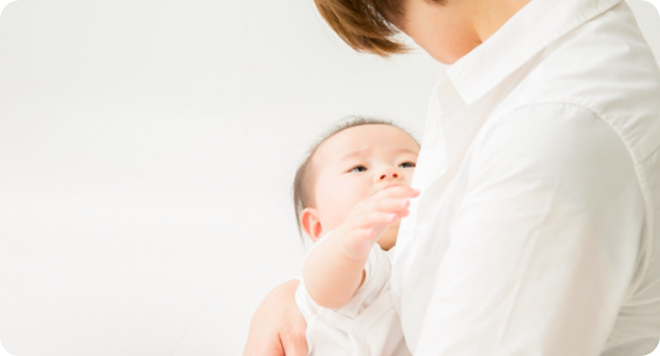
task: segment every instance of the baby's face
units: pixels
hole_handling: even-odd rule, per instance
[[[415,140],[403,131],[393,126],[372,124],[353,127],[340,132],[329,138],[319,146],[312,160],[312,169],[314,169],[315,183],[313,188],[315,200],[315,207],[324,232],[332,230],[342,224],[356,204],[384,189],[400,185],[409,186],[410,184],[419,152],[419,147]],[[390,249],[395,243],[399,224],[395,223],[387,230],[379,242],[384,249]]]

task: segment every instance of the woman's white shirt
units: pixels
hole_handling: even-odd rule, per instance
[[[660,336],[660,70],[626,3],[618,0],[533,0],[488,40],[453,65],[442,68],[430,105],[420,155],[412,185],[423,192],[412,205],[410,216],[402,222],[393,262],[392,293],[408,346],[415,356],[554,355],[646,355],[654,349]]]

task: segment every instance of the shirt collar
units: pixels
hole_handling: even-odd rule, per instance
[[[623,0],[532,0],[489,38],[469,53],[450,66],[446,67],[446,73],[454,86],[465,103],[472,104],[491,90],[543,49],[557,39],[580,25],[601,14]]]

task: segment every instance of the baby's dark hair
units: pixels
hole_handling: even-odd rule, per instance
[[[320,145],[328,139],[340,132],[353,127],[364,125],[386,125],[395,127],[407,133],[412,137],[406,130],[388,120],[380,119],[352,116],[343,120],[343,122],[332,127],[322,135],[311,147],[308,151],[303,161],[296,172],[293,184],[293,200],[297,224],[300,235],[304,236],[300,222],[301,214],[304,209],[313,205],[313,189],[310,183],[314,181],[314,173],[310,166],[314,155]]]

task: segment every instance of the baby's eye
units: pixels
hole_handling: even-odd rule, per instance
[[[360,165],[353,167],[350,171],[349,169],[349,173],[352,173],[363,172],[367,170],[367,168],[361,165]]]
[[[416,164],[413,162],[404,162],[399,165],[399,167],[404,168],[412,168],[416,167]]]

